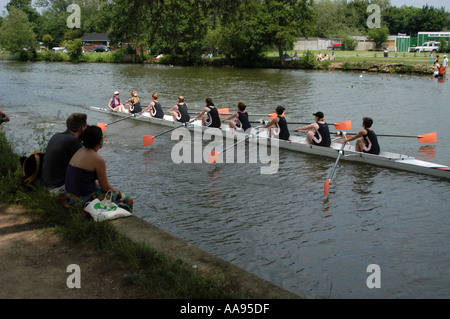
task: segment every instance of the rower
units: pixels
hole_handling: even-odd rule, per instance
[[[277,117],[274,117],[269,123],[264,126],[264,128],[271,128],[270,132],[269,137],[272,137],[272,129],[273,129],[277,128],[279,133],[278,134],[278,138],[284,140],[290,141],[289,136],[290,138],[290,133],[288,129],[287,121],[283,115],[285,108],[282,106],[277,106],[276,111]]]
[[[371,128],[373,121],[370,117],[364,117],[362,123],[363,129],[354,136],[345,139],[346,143],[352,141],[358,138],[362,138],[357,141],[355,150],[358,152],[361,152],[379,155],[380,151],[380,147],[378,143],[377,137],[375,133]]]
[[[315,117],[315,123],[310,124],[296,129],[295,128],[294,132],[302,132],[307,134],[306,140],[307,139],[307,144],[327,147],[331,146],[331,139],[329,131],[328,124],[324,120],[324,116],[323,112],[317,112],[313,114]]]
[[[143,110],[142,109],[140,103],[141,102],[136,90],[133,90],[130,92],[131,96],[124,104],[125,105],[129,104],[128,111],[130,113],[134,113],[132,114],[139,113]]]
[[[245,110],[246,106],[243,102],[239,102],[238,105],[238,111],[225,119],[221,122],[228,124],[230,128],[234,129],[236,128],[241,130],[245,132],[247,129],[251,128],[251,125],[249,121],[248,114]]]
[[[145,108],[143,112],[149,111],[151,117],[160,118],[164,118],[164,113],[162,109],[161,105],[158,100],[158,96],[159,97],[157,93],[153,93],[152,96],[152,102]]]
[[[207,98],[206,101],[206,105],[202,111],[200,113],[195,119],[197,120],[201,118],[202,120],[202,125],[205,126],[209,127],[220,128],[221,126],[221,121],[217,108],[215,108],[214,103],[213,103],[211,98]]]
[[[178,99],[178,103],[169,110],[168,109],[167,113],[172,113],[173,119],[175,121],[185,123],[190,121],[190,117],[188,112],[188,108],[186,104],[183,102],[185,101],[183,96],[179,96]]]

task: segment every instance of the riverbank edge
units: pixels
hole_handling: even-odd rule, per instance
[[[436,69],[435,65],[430,63],[426,64],[419,64],[411,65],[400,62],[375,62],[329,61],[317,62],[314,67],[305,67],[297,60],[286,61],[284,67],[277,59],[266,59],[262,63],[252,67],[239,66],[231,64],[226,60],[220,59],[205,59],[199,64],[194,65],[187,63],[183,63],[149,60],[142,61],[138,58],[134,58],[118,62],[108,62],[101,59],[94,61],[87,61],[73,62],[65,60],[49,61],[42,60],[34,62],[41,62],[50,63],[54,62],[63,63],[95,63],[128,64],[160,65],[173,66],[227,67],[244,68],[278,69],[299,70],[322,71],[353,71],[389,74],[427,75],[432,75]],[[14,60],[2,60],[5,61],[16,61]]]
[[[258,276],[201,249],[164,231],[139,217],[135,216],[123,218],[110,221],[113,227],[118,233],[139,244],[143,244],[165,255],[174,260],[180,260],[193,269],[206,274],[223,273],[228,283],[240,291],[250,295],[257,299],[300,299],[300,296],[286,290]]]
[[[303,298],[224,260],[209,253],[162,230],[139,217],[133,215],[128,217],[107,221],[116,233],[128,239],[135,244],[144,246],[174,261],[181,261],[184,265],[206,277],[217,276],[224,277],[228,287],[232,287],[235,293],[247,296],[253,299],[284,299],[294,300]],[[14,206],[0,201],[0,212],[8,212],[9,217],[17,220],[25,218],[23,213],[11,214],[11,212],[25,212],[31,224],[40,214],[36,215],[25,206]],[[37,234],[50,232],[55,236],[61,238],[55,230],[34,222],[32,229]],[[16,283],[15,290],[23,292],[30,288],[30,284],[17,278],[12,278]],[[60,291],[56,294],[54,287],[48,287],[52,294],[64,296],[70,298],[67,288],[63,285],[58,285]],[[37,292],[33,298],[48,298],[45,290],[46,284],[38,288],[42,296]],[[16,260],[3,261],[5,269],[14,267]],[[76,247],[80,247],[80,243],[66,241],[66,245],[75,247],[69,251],[78,251]],[[127,291],[141,288],[135,287],[122,292],[117,291],[118,295],[127,296]],[[29,256],[18,257],[19,252],[15,251],[15,256],[21,260],[28,260]],[[36,270],[42,278],[46,269]],[[102,298],[83,294],[81,298]],[[43,252],[36,251],[30,247],[34,254],[43,254]],[[99,269],[108,269],[109,265],[99,266]],[[25,241],[20,245],[27,245],[29,241]],[[121,283],[116,282],[117,287],[122,287]],[[13,244],[6,244],[7,247],[13,247]],[[32,268],[34,269],[41,264],[36,264]],[[20,229],[25,228],[32,226],[21,226]],[[17,287],[22,283],[25,287]],[[108,262],[101,259],[100,263]],[[48,259],[46,263],[54,262]],[[45,257],[52,259],[52,255]],[[132,269],[129,276],[133,276]],[[38,235],[27,235],[33,237]],[[122,274],[124,278],[127,274]],[[6,267],[7,263],[11,266]]]

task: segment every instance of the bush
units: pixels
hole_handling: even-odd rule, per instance
[[[300,62],[301,68],[306,69],[314,69],[316,65],[316,58],[313,52],[309,50],[308,49],[305,53],[305,56],[300,58]]]
[[[356,48],[357,44],[357,40],[354,38],[350,36],[344,36],[342,40],[342,50],[350,51],[354,51]]]
[[[41,61],[52,62],[60,62],[64,61],[64,56],[62,53],[58,53],[53,51],[47,51],[49,52],[44,52],[38,53],[37,60]]]
[[[19,56],[19,60],[22,61],[36,61],[38,55],[35,49],[34,48],[30,48],[32,49],[24,50],[20,51]]]
[[[74,62],[79,62],[81,57],[82,57],[82,41],[79,39],[74,39],[76,40],[69,41],[67,45],[67,48],[69,52],[69,56],[71,61]]]
[[[124,53],[122,49],[117,49],[119,50],[112,51],[112,57],[111,62],[114,63],[122,63],[124,60]]]

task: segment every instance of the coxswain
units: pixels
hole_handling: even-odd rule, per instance
[[[356,143],[356,151],[366,153],[372,154],[379,155],[380,151],[380,147],[375,132],[371,128],[373,121],[370,117],[364,117],[362,123],[363,129],[354,136],[346,138],[346,143],[354,140],[360,138]]]
[[[272,137],[272,130],[277,129],[278,133],[278,139],[290,141],[290,133],[288,129],[287,121],[283,115],[285,108],[282,106],[277,106],[276,111],[277,117],[274,117],[269,123],[264,126],[264,128],[270,128],[270,132],[269,136]]]
[[[218,128],[222,127],[221,126],[221,121],[217,108],[215,108],[214,103],[213,103],[211,98],[207,98],[205,102],[206,102],[206,105],[200,113],[200,114],[194,119],[197,120],[201,118],[203,127],[204,126]]]
[[[225,119],[221,122],[228,124],[230,128],[235,129],[235,128],[241,130],[245,132],[247,129],[251,128],[251,125],[248,117],[248,113],[244,110],[246,110],[246,106],[243,102],[239,102],[238,105],[238,111]]]
[[[317,112],[312,115],[315,116],[315,122],[311,124],[295,129],[294,132],[302,132],[307,134],[306,139],[308,144],[313,145],[328,147],[331,145],[331,139],[329,131],[328,124],[324,120],[324,116],[323,112]]]
[[[190,118],[187,105],[184,102],[184,97],[179,95],[178,99],[178,103],[169,110],[168,109],[167,113],[172,113],[173,119],[175,121],[181,122],[184,123],[189,122]]]
[[[162,109],[161,105],[158,100],[158,96],[159,97],[157,93],[153,93],[152,96],[152,102],[145,108],[143,112],[149,111],[151,117],[160,118],[160,119],[164,118],[164,113]]]
[[[125,112],[126,112],[126,110],[124,106],[121,102],[119,96],[119,91],[115,91],[113,94],[113,96],[110,100],[108,104],[108,106],[112,111]]]

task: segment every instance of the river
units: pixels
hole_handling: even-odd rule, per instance
[[[327,178],[336,160],[283,150],[279,151],[280,167],[276,174],[266,175],[259,173],[263,163],[206,164],[175,164],[171,159],[171,149],[179,142],[170,140],[170,133],[159,137],[152,146],[142,146],[142,136],[161,132],[168,128],[127,120],[107,127],[104,148],[98,152],[106,159],[110,183],[133,197],[135,202],[134,214],[180,238],[301,296],[312,298],[450,298],[450,230],[449,205],[450,182],[438,178],[342,161],[338,165],[329,198],[323,197],[323,183]],[[141,65],[43,63],[25,63],[0,61],[0,108],[11,117],[11,122],[2,126],[19,154],[28,154],[42,146],[52,133],[64,130],[66,116],[74,112],[87,112],[89,124],[110,123],[118,118],[88,111],[85,106],[105,106],[115,90],[120,90],[122,102],[128,97],[131,89],[136,89],[144,103],[148,105],[152,92],[158,92],[163,107],[174,106],[178,95],[183,95],[191,110],[202,108],[206,97],[211,97],[216,106],[234,109],[239,101],[245,102],[249,113],[272,113],[279,104],[285,106],[288,120],[311,122],[315,111],[323,111],[328,122],[352,121],[354,133],[361,128],[362,116],[374,118],[373,128],[376,133],[410,135],[438,132],[437,144],[423,145],[415,138],[379,137],[382,149],[450,166],[450,139],[449,82],[421,76],[319,71],[190,67]],[[381,288],[368,288],[367,281],[377,274]],[[379,272],[368,272],[368,265],[379,265]]]

